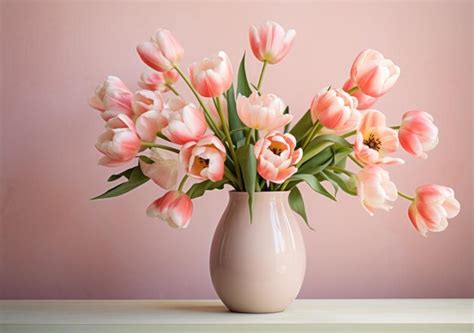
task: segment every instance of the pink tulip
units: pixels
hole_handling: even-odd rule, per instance
[[[226,158],[226,152],[225,147],[219,139],[213,135],[209,135],[196,142],[192,141],[185,144],[180,153],[180,161],[184,167],[188,175],[198,179],[208,179],[214,182],[222,180],[224,175],[224,162]]]
[[[249,36],[251,48],[254,55],[257,59],[263,62],[265,61],[271,64],[275,64],[279,62],[287,55],[291,48],[296,34],[295,30],[291,30],[285,31],[282,26],[275,22],[269,21],[258,27],[252,25],[249,30]]]
[[[395,165],[405,163],[402,159],[390,157],[386,155],[396,152],[398,147],[398,141],[397,132],[389,127],[386,126],[386,117],[380,111],[374,110],[368,110],[363,113],[356,137],[354,147],[354,153],[357,159],[365,165]]]
[[[106,121],[122,113],[131,116],[131,105],[132,93],[118,77],[114,76],[108,76],[105,80],[98,85],[95,91],[95,95],[89,100],[89,105],[101,112],[101,116]]]
[[[168,223],[171,227],[178,229],[183,229],[188,227],[192,216],[193,206],[191,199],[184,193],[177,191],[169,191],[163,196],[154,201],[147,209],[147,215],[150,217],[157,217],[163,221]]]
[[[168,156],[166,153],[159,152],[156,148],[151,149],[152,152],[149,158],[154,162],[150,164],[142,160],[139,161],[141,169],[144,175],[145,175],[154,181],[156,184],[164,189],[168,190],[176,186],[178,174],[178,164],[176,159]]]
[[[154,110],[150,110],[140,115],[135,121],[136,131],[138,135],[142,141],[150,142],[154,142],[158,133],[162,131],[168,124],[168,119],[164,116],[162,111]]]
[[[207,124],[202,111],[193,104],[189,103],[176,111],[169,112],[168,120],[168,124],[162,131],[163,134],[174,143],[179,144],[184,144],[190,141],[197,141],[205,135],[207,128]],[[176,98],[171,101],[177,105],[171,105],[174,107],[179,106],[179,102]],[[164,111],[170,111],[169,109]]]
[[[379,97],[383,95],[391,89],[399,78],[400,72],[400,68],[394,64],[391,60],[387,59],[378,51],[367,49],[359,54],[352,65],[351,72],[351,79],[358,87],[363,94],[373,97]]]
[[[294,136],[288,133],[283,134],[283,133],[272,131],[258,141],[255,145],[254,153],[258,161],[257,170],[260,176],[266,180],[274,183],[281,184],[290,177],[297,171],[296,165],[301,159],[303,155],[303,150],[300,148],[295,150],[296,144],[296,140]]]
[[[96,145],[97,150],[106,155],[99,160],[99,165],[110,166],[116,166],[121,165],[133,159],[139,151],[141,147],[141,142],[135,131],[135,127],[132,120],[127,116],[123,114],[119,114],[117,117],[110,119],[107,123],[106,130],[98,139]]]
[[[204,97],[217,97],[229,89],[232,84],[233,78],[233,72],[231,63],[226,53],[221,50],[217,55],[211,58],[205,58],[200,62],[191,64],[189,70],[191,81],[196,90]]]
[[[160,72],[166,72],[177,66],[182,59],[184,52],[183,48],[168,30],[159,29],[152,37],[150,42],[146,42],[140,43],[137,47],[137,51],[143,62],[150,67]]]
[[[365,110],[370,108],[377,100],[377,98],[369,96],[364,94],[359,90],[356,91],[350,95],[353,96],[358,99],[358,104],[357,108],[360,110]],[[348,79],[345,83],[343,87],[343,90],[347,92],[348,91],[355,86],[355,83],[350,79]]]
[[[432,116],[426,112],[418,111],[409,111],[404,114],[402,118],[402,123],[398,133],[401,146],[410,154],[425,159],[429,156],[425,153],[435,148],[438,143],[438,128],[434,125]]]
[[[364,167],[357,175],[358,183],[357,191],[362,205],[370,215],[374,215],[375,209],[380,209],[388,211],[392,208],[388,201],[395,201],[398,195],[396,185],[390,181],[389,173],[381,167],[374,165]]]
[[[286,106],[282,99],[273,94],[268,94],[259,96],[257,92],[253,92],[248,98],[240,94],[237,99],[237,110],[240,120],[247,126],[259,130],[271,131],[282,127],[291,122],[293,116],[289,114],[284,114]]]
[[[170,96],[166,101],[164,105],[164,109],[163,111],[166,115],[168,118],[172,113],[177,112],[184,108],[187,104],[185,100],[182,97],[178,96]]]
[[[222,128],[222,123],[219,115],[215,105],[212,99],[208,99],[207,104],[208,110],[210,111],[210,115],[214,122],[217,126],[218,128]],[[224,117],[226,122],[227,124],[228,122],[228,115],[227,102],[225,97],[221,95],[218,98],[220,102],[220,106]]]
[[[360,113],[357,109],[357,99],[341,89],[332,89],[325,89],[318,94],[313,100],[310,109],[312,121],[315,122],[319,120],[322,125],[327,128],[338,131],[348,131],[355,128],[360,120]]]
[[[156,110],[161,111],[163,108],[164,103],[163,98],[159,91],[141,90],[136,91],[131,100],[132,110],[135,116],[139,116],[145,112],[152,110]]]
[[[424,185],[417,188],[415,199],[409,208],[408,213],[410,219],[416,229],[421,235],[426,237],[428,231],[435,232],[439,232],[445,230],[448,225],[447,219],[456,217],[460,211],[460,203],[455,199],[453,189],[439,185]]]
[[[179,79],[179,75],[176,70],[172,70],[164,72],[158,72],[149,70],[144,72],[143,72],[138,83],[141,88],[154,91],[159,91],[163,93],[169,91],[171,86]]]

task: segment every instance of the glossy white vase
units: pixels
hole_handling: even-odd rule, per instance
[[[299,224],[288,204],[288,192],[261,192],[255,193],[252,225],[249,221],[248,200],[248,193],[231,191],[229,195],[229,201],[226,209],[215,231],[210,254],[210,269],[213,285],[220,298],[229,310],[236,312],[257,313],[279,312],[285,310],[298,294],[304,279],[306,264],[306,257],[304,243]]]

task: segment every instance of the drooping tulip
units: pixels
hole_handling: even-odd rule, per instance
[[[141,88],[154,91],[158,90],[163,93],[169,91],[171,86],[179,79],[179,75],[176,70],[172,70],[164,72],[159,72],[152,70],[147,70],[142,73],[139,80],[138,84]]]
[[[255,57],[259,60],[263,62],[265,61],[271,64],[275,64],[281,61],[289,52],[293,44],[296,34],[295,30],[291,29],[285,32],[284,28],[276,22],[270,21],[266,21],[265,23],[259,26],[251,26],[249,30],[249,38],[252,51]]]
[[[380,111],[374,110],[368,110],[363,113],[360,124],[359,124],[354,146],[354,153],[356,158],[365,165],[395,165],[405,163],[402,159],[386,156],[397,151],[398,145],[398,141],[397,132],[393,129],[386,126],[386,117]]]
[[[397,189],[394,183],[390,181],[389,173],[380,167],[375,165],[370,165],[361,169],[357,175],[358,184],[357,187],[357,192],[362,205],[370,215],[374,215],[375,210],[379,209],[389,211],[392,207],[388,201],[395,201],[398,196]]]
[[[439,232],[445,230],[448,225],[447,219],[454,218],[460,211],[460,203],[454,198],[454,192],[451,188],[439,185],[429,184],[431,185],[423,185],[417,188],[415,199],[409,208],[408,213],[410,219],[416,229],[421,235],[426,237],[428,231],[435,232]]]
[[[379,97],[383,95],[391,89],[399,78],[400,72],[400,68],[394,64],[391,60],[387,59],[379,52],[375,50],[368,49],[363,51],[358,55],[353,64],[351,70],[351,79],[363,94],[373,97]]]
[[[99,164],[112,167],[121,165],[133,159],[141,148],[141,142],[135,131],[135,127],[132,120],[124,114],[120,114],[116,117],[111,119],[107,122],[106,131],[101,135],[99,137],[95,146],[99,151],[105,155],[99,160]]]
[[[266,94],[259,96],[257,92],[253,92],[248,98],[240,94],[237,99],[237,110],[240,120],[248,127],[259,130],[271,131],[282,127],[291,122],[293,116],[289,114],[285,114],[286,104],[280,98],[273,94]]]
[[[101,112],[102,118],[106,121],[120,114],[125,114],[129,116],[132,114],[131,107],[132,92],[128,89],[121,79],[115,76],[108,76],[105,80],[98,85],[95,91],[95,95],[89,99],[89,105],[97,110]]]
[[[425,159],[428,157],[427,152],[435,148],[438,143],[438,128],[434,125],[432,116],[428,113],[420,111],[407,111],[402,118],[402,123],[398,133],[401,146],[410,154]]]
[[[230,60],[225,52],[221,51],[217,55],[210,58],[205,58],[200,62],[196,62],[190,65],[189,70],[190,77],[192,84],[199,93],[201,95],[205,97],[217,97],[229,89],[232,84],[233,78],[233,69]]]
[[[178,229],[183,229],[188,227],[191,220],[193,205],[191,200],[185,193],[177,191],[169,191],[163,196],[154,201],[147,209],[147,215],[150,217],[157,217],[172,227]]]
[[[268,181],[279,184],[282,183],[294,174],[297,170],[296,164],[300,161],[303,155],[303,150],[300,148],[296,150],[296,139],[292,134],[288,133],[283,134],[283,133],[272,131],[258,141],[255,145],[254,153],[258,162],[257,171],[261,177]]]
[[[151,41],[140,43],[137,47],[137,51],[143,62],[150,67],[160,72],[166,72],[179,64],[183,57],[184,51],[182,47],[169,30],[160,29],[152,36]]]
[[[142,141],[149,142],[154,142],[158,133],[162,131],[168,124],[168,118],[165,116],[163,111],[154,110],[150,110],[140,115],[135,121],[136,132]]]
[[[341,89],[336,89],[330,88],[322,91],[313,99],[310,110],[313,123],[319,120],[323,126],[329,129],[339,131],[348,131],[357,127],[361,117],[360,113],[357,109],[357,99]]]
[[[184,144],[190,141],[197,141],[203,137],[207,129],[207,124],[202,111],[192,103],[189,103],[177,111],[169,112],[168,120],[168,124],[162,131],[163,134],[174,143],[179,144]],[[177,100],[173,100],[173,103],[179,104]]]
[[[357,98],[358,102],[357,109],[360,110],[365,110],[371,108],[375,103],[378,99],[377,98],[366,95],[359,90],[354,91],[356,92],[351,93],[351,96]],[[352,88],[356,85],[355,84],[351,79],[348,79],[343,86],[343,90],[347,92]]]
[[[180,161],[184,167],[188,175],[198,179],[208,179],[214,182],[222,180],[224,175],[224,164],[226,157],[226,152],[225,147],[221,141],[214,135],[208,135],[196,142],[192,141],[185,144],[182,148],[180,154]]]
[[[140,167],[144,175],[145,175],[154,181],[156,184],[164,189],[168,190],[176,186],[178,175],[178,163],[176,159],[163,152],[159,152],[156,148],[151,148],[151,155],[148,157],[153,161],[150,164],[145,161],[140,159]]]

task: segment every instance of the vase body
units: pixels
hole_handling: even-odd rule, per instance
[[[226,209],[217,227],[213,238],[210,255],[210,273],[215,290],[228,309],[235,312],[258,313],[282,312],[296,298],[304,279],[306,264],[306,257],[304,243],[299,225],[288,203],[288,192],[256,192],[254,197],[253,220],[250,224],[247,193],[231,191],[229,195],[229,201]]]

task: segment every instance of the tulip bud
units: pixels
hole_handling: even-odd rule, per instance
[[[217,97],[229,89],[232,84],[233,78],[233,72],[231,63],[226,53],[221,50],[216,56],[209,58],[204,58],[201,62],[192,64],[189,68],[190,78],[193,85],[200,95],[207,97]]]
[[[414,227],[421,235],[426,237],[428,231],[435,232],[439,232],[445,230],[448,225],[447,219],[456,217],[460,211],[460,203],[455,199],[453,189],[444,186],[431,184],[429,185],[424,185],[417,188],[415,199],[409,208],[408,213],[410,219]]]
[[[263,62],[265,61],[271,64],[275,64],[279,62],[287,55],[291,48],[296,34],[295,30],[291,30],[285,31],[282,26],[275,22],[269,21],[258,27],[252,25],[249,30],[249,38],[252,51],[255,57],[259,60]]]
[[[438,128],[434,125],[432,116],[426,112],[418,111],[409,111],[404,114],[402,118],[402,123],[398,133],[401,146],[411,155],[425,159],[429,156],[425,153],[435,148],[438,143]]]
[[[373,97],[379,97],[383,95],[391,89],[399,78],[400,72],[400,68],[394,64],[391,60],[387,59],[379,52],[374,50],[369,49],[360,53],[355,60],[351,69],[351,79],[363,94]]]
[[[183,48],[168,30],[160,29],[153,35],[150,42],[146,42],[140,43],[137,47],[137,52],[145,64],[154,69],[160,72],[167,72],[177,65],[182,60],[184,52]]]
[[[147,215],[150,217],[157,217],[163,221],[168,223],[171,227],[178,229],[183,229],[188,227],[192,216],[193,206],[191,199],[184,193],[177,191],[169,191],[163,196],[154,201],[147,209]]]

